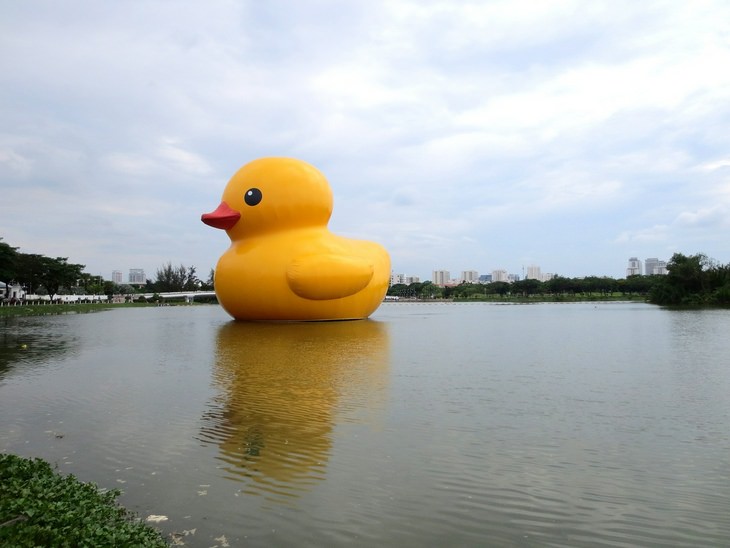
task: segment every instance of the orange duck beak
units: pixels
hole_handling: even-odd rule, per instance
[[[241,214],[229,206],[223,201],[212,213],[204,213],[201,217],[202,222],[212,227],[227,230],[233,228],[240,218]]]

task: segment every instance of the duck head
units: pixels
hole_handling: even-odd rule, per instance
[[[324,175],[312,165],[299,160],[288,158],[262,158],[248,163],[235,173],[224,190],[221,203],[214,211],[201,216],[202,222],[215,228],[226,230],[231,240],[264,233],[311,226],[326,226],[332,213],[333,202],[332,191]]]

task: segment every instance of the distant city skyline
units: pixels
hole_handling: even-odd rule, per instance
[[[430,281],[436,285],[448,285],[456,283],[478,283],[486,281],[504,281],[508,282],[523,279],[533,279],[541,281],[547,281],[562,274],[547,272],[542,272],[541,265],[531,264],[521,268],[521,274],[510,272],[501,268],[490,270],[486,275],[477,270],[461,270],[459,277],[451,277],[451,270],[441,269],[433,269],[430,278],[425,278],[412,274],[398,273],[394,271],[391,277],[391,284],[401,283],[407,285],[414,282],[421,282]],[[628,260],[628,265],[625,269],[626,276],[635,275],[663,275],[667,273],[667,262],[654,257],[643,260],[631,256]],[[578,278],[596,275],[588,274],[584,276],[564,276],[570,278]],[[621,276],[607,276],[620,280]]]
[[[543,273],[540,265],[532,264],[521,268],[521,274],[508,271],[504,269],[494,269],[485,274],[477,270],[462,270],[457,278],[453,278],[450,271],[442,269],[432,270],[431,277],[426,278],[413,274],[397,273],[393,271],[391,278],[391,285],[402,283],[407,285],[416,282],[431,281],[437,285],[443,285],[456,282],[479,283],[481,278],[488,276],[499,281],[506,281],[522,279],[535,279],[541,281],[547,281],[558,275],[553,273]],[[636,257],[629,257],[625,276],[638,275],[666,274],[666,261],[650,257],[643,261]],[[110,280],[117,284],[128,283],[138,284],[146,282],[145,269],[131,268],[125,282],[122,270],[112,270]]]
[[[123,272],[119,270],[112,270],[111,277],[109,280],[117,284],[133,284],[138,285],[146,283],[146,279],[145,270],[140,268],[130,268],[126,280],[124,279]]]

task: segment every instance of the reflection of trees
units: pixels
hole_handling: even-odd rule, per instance
[[[46,322],[37,318],[28,318],[0,317],[0,379],[6,377],[12,370],[25,364],[33,364],[45,361],[52,356],[64,354],[69,351],[74,338],[66,333],[53,328]]]
[[[382,374],[387,370],[388,346],[386,325],[370,320],[337,322],[273,323],[250,323],[232,322],[222,326],[218,333],[214,382],[221,391],[205,417],[200,440],[218,444],[224,468],[232,478],[246,483],[245,492],[289,496],[324,476],[326,463],[331,449],[336,409],[343,407],[357,407],[360,398],[371,399],[383,385]]]

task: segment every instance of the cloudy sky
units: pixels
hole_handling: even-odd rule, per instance
[[[204,278],[230,242],[224,232],[202,225],[199,214],[216,208],[227,180],[242,164],[261,156],[292,156],[312,163],[329,178],[335,201],[330,227],[337,234],[380,241],[390,252],[394,271],[430,280],[433,269],[487,273],[502,268],[518,274],[531,263],[564,276],[605,275],[623,278],[629,256],[669,258],[673,252],[704,253],[724,263],[730,262],[730,3],[724,1],[482,1],[335,0],[65,2],[0,0],[0,237],[23,252],[66,257],[109,279],[113,270],[144,268],[149,279],[163,263],[194,265]]]

